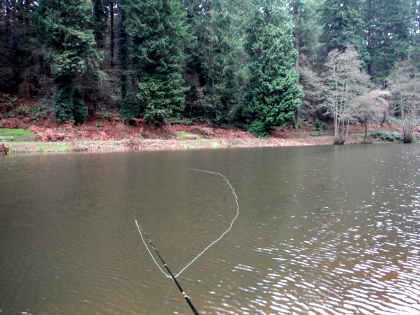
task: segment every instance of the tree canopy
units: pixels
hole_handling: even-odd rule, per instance
[[[127,122],[134,118],[157,124],[175,121],[201,120],[216,124],[234,124],[260,134],[267,134],[275,125],[298,124],[300,119],[331,119],[322,108],[328,103],[326,82],[320,79],[330,70],[331,52],[344,55],[348,46],[353,48],[360,61],[355,67],[360,67],[371,77],[368,81],[378,89],[390,88],[390,77],[397,66],[407,61],[420,68],[420,3],[416,0],[265,0],[261,1],[205,0],[64,0],[59,2],[51,0],[32,0],[10,1],[2,0],[0,7],[0,91],[34,98],[47,97],[53,99],[55,116],[58,121],[73,121],[79,124],[99,110],[118,110]],[[350,69],[355,73],[361,69]]]

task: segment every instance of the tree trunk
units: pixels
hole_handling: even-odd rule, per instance
[[[17,4],[17,8],[18,20],[19,24],[23,24],[24,22],[24,15],[25,17],[24,10],[24,2],[23,0],[19,0]]]
[[[17,24],[16,21],[17,13],[16,15],[17,8],[16,4],[16,0],[11,0],[11,13],[12,25],[12,29],[13,33],[15,33],[16,25]]]
[[[364,130],[365,128],[364,138],[363,142],[366,143],[367,143],[368,133],[368,123],[366,122],[364,122]]]
[[[299,65],[300,49],[300,44],[298,35],[296,33],[296,27],[294,32],[295,44],[295,48],[298,54],[296,58],[296,70],[299,76],[299,71],[300,63]],[[300,2],[296,1],[295,1],[293,5],[293,13],[295,21],[296,25],[299,17],[299,10]],[[298,107],[295,112],[294,128],[297,129],[299,124],[298,125],[299,114]]]
[[[113,67],[114,67],[114,48],[115,44],[114,25],[114,1],[111,0],[110,3],[110,33],[111,31],[110,38],[110,66]]]
[[[24,18],[25,29],[26,31],[29,25],[29,21],[30,9],[31,1],[33,0],[25,0],[24,9],[25,13],[24,11]]]

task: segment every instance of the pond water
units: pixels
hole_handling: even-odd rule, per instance
[[[420,145],[370,145],[361,146],[223,150],[184,152],[46,155],[8,157],[0,160],[0,314],[158,314],[192,314],[173,283],[164,277],[153,263],[140,240],[134,221],[138,219],[175,273],[228,226],[235,210],[231,192],[222,178],[189,170],[197,168],[221,172],[229,178],[238,195],[241,213],[231,232],[182,274],[178,279],[201,314],[420,314]]]

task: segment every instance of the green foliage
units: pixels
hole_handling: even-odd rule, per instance
[[[198,135],[181,131],[180,131],[178,132],[177,133],[177,137],[183,140],[190,140],[198,139],[202,138]]]
[[[375,82],[382,84],[391,71],[396,61],[406,58],[410,42],[410,33],[416,33],[412,28],[412,23],[415,18],[411,12],[412,0],[400,0],[396,1],[380,0],[325,0],[323,7],[321,22],[323,26],[323,33],[322,40],[324,44],[323,57],[327,56],[329,52],[335,49],[343,51],[348,44],[355,47],[365,64],[369,74]]]
[[[383,83],[394,67],[395,62],[406,58],[408,54],[411,23],[410,14],[411,0],[388,1],[386,0],[365,0],[365,6],[364,15],[367,49],[369,56],[367,62],[369,74],[372,76],[374,81],[378,83]]]
[[[167,92],[171,91],[164,86],[160,80],[149,79],[139,83],[139,92],[136,94],[139,105],[144,108],[144,118],[147,122],[151,123],[153,122],[159,124],[163,123],[165,119],[169,117],[172,113],[170,106],[172,100],[165,98]]]
[[[366,54],[363,44],[363,21],[361,13],[361,6],[362,0],[348,0],[344,1],[340,0],[325,0],[323,7],[321,21],[323,28],[322,42],[324,43],[324,57],[326,57],[330,51],[337,49],[342,51],[349,45],[355,46],[359,54],[363,58]]]
[[[310,64],[315,64],[318,62],[320,46],[320,41],[322,33],[322,26],[319,22],[320,18],[320,9],[322,5],[322,1],[316,0],[291,0],[291,12],[293,20],[294,28],[293,32],[295,41],[295,47],[298,51],[300,60],[303,56],[308,60]],[[297,66],[301,66],[301,61],[299,61]]]
[[[396,131],[389,133],[384,131],[380,131],[378,130],[370,134],[370,137],[374,139],[378,139],[382,141],[386,141],[390,142],[397,141],[401,141],[403,140],[403,136],[398,132],[394,132]]]
[[[190,126],[194,123],[193,122],[192,120],[187,118],[183,119],[173,118],[175,119],[172,119],[168,122],[172,125],[176,125],[181,124],[186,126]]]
[[[0,137],[13,137],[13,139],[18,141],[20,140],[29,139],[33,137],[33,134],[28,130],[20,129],[16,129],[0,128]]]
[[[74,119],[76,124],[83,124],[85,121],[88,115],[88,107],[84,105],[84,97],[82,88],[80,86],[76,86],[74,89],[73,94],[73,113]]]
[[[117,1],[99,0],[30,0],[26,1],[3,1],[0,28],[0,92],[27,97],[50,95],[51,81],[45,80],[48,75],[54,84],[54,113],[59,121],[84,122],[88,113],[86,103],[91,111],[98,108],[97,103],[112,106],[127,120],[133,117],[144,117],[148,122],[160,124],[172,117],[181,120],[186,117],[219,124],[248,125],[257,120],[263,124],[263,129],[268,131],[276,125],[291,122],[297,117],[313,120],[316,115],[321,119],[320,105],[325,101],[320,73],[327,67],[328,54],[336,49],[341,53],[349,46],[355,47],[373,81],[387,88],[389,75],[403,60],[409,60],[420,69],[420,46],[419,1],[415,0],[277,0],[247,1],[225,0],[121,0]],[[48,116],[52,108],[18,106],[6,98],[0,105],[1,112],[10,117],[29,115],[34,119]],[[119,62],[111,72],[102,61],[107,39],[118,41]],[[108,85],[100,87],[100,82],[107,79],[106,71],[112,79]],[[305,96],[301,105],[302,94],[297,82],[303,86]],[[118,31],[114,33],[113,21],[119,21]],[[111,43],[111,59],[114,51]],[[121,94],[114,92],[120,88]]]
[[[130,93],[126,93],[122,103],[121,109],[120,113],[123,119],[126,121],[133,117],[138,117],[144,112],[144,108],[142,108],[139,106],[137,98],[135,93],[131,92]]]
[[[269,135],[269,129],[264,122],[263,122],[259,120],[255,120],[248,126],[247,130],[253,134],[254,136],[261,137],[265,137]]]
[[[292,30],[283,10],[280,8],[255,8],[254,16],[247,31],[247,41],[245,47],[251,59],[249,66],[251,76],[250,80],[247,105],[244,111],[244,115],[252,120],[257,120],[263,123],[266,131],[274,126],[284,124],[293,120],[296,110],[301,103],[302,93],[301,87],[298,84],[298,75],[295,68],[297,53],[293,46]]]
[[[394,140],[398,141],[402,141],[403,139],[403,135],[402,137],[401,133],[394,131],[392,133],[391,131],[391,136]]]
[[[74,119],[73,112],[73,102],[72,98],[73,92],[73,86],[69,84],[66,80],[61,81],[56,80],[56,87],[54,91],[54,101],[55,105],[54,110],[54,114],[57,120],[61,122],[65,122]],[[69,81],[72,82],[72,80]]]
[[[187,69],[188,75],[191,79],[186,111],[191,115],[201,115],[217,123],[224,123],[232,121],[243,102],[244,90],[246,86],[246,73],[241,69],[246,69],[245,64],[246,55],[242,46],[240,24],[244,20],[239,18],[241,13],[237,2],[229,0],[216,0],[203,4],[196,0],[187,0],[186,4],[189,24],[194,35],[194,39],[187,43],[188,59]]]
[[[130,110],[126,107],[128,100],[125,99],[127,95],[128,85],[128,77],[127,72],[129,64],[128,49],[129,42],[128,35],[126,29],[126,11],[129,11],[129,8],[125,9],[126,0],[120,0],[120,18],[118,28],[119,37],[118,46],[118,58],[120,63],[121,73],[120,85],[121,89],[121,97],[123,101],[121,111],[123,116],[130,115]]]
[[[137,101],[133,101],[132,96],[122,90],[123,100],[122,114],[126,117],[138,117],[141,113],[147,121],[160,124],[168,117],[177,113],[182,113],[184,109],[185,90],[183,77],[184,57],[183,49],[185,40],[188,36],[184,20],[184,14],[182,10],[180,0],[152,1],[154,0],[142,1],[126,0],[121,4],[125,15],[122,28],[126,35],[125,41],[120,48],[120,58],[126,67],[130,65],[130,71],[125,71],[123,84],[127,85],[127,81],[134,81],[138,83],[125,88],[136,95]]]
[[[32,120],[37,120],[40,118],[47,118],[49,115],[53,110],[53,105],[52,100],[51,100],[47,98],[43,98],[37,103],[32,106],[29,111],[29,116],[30,116]]]
[[[1,105],[5,107],[5,111],[7,112],[12,110],[15,109],[18,103],[17,102],[17,97],[13,96],[12,96],[9,94],[5,93],[4,95],[3,93],[3,98],[2,103]]]
[[[53,0],[41,0],[36,14],[35,15],[39,37],[48,48],[48,52],[46,57],[51,66],[51,75],[54,80],[55,86],[55,91],[54,95],[55,103],[55,115],[58,120],[62,122],[74,119],[76,123],[82,123],[86,117],[87,112],[82,103],[80,88],[75,88],[76,82],[91,76],[98,78],[100,76],[99,69],[99,64],[101,60],[101,56],[95,49],[96,44],[93,33],[92,5],[90,1],[84,0],[64,0],[58,3]]]
[[[105,7],[105,3],[103,3],[107,0],[92,0],[93,4],[94,26],[94,30],[95,40],[98,48],[102,49],[104,46],[105,37],[107,14]]]
[[[109,111],[105,111],[98,113],[97,116],[107,121],[111,121],[112,117],[112,113]]]

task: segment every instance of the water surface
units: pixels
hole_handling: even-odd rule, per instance
[[[161,275],[140,242],[134,219],[138,218],[175,272],[226,228],[234,214],[234,204],[229,189],[220,177],[192,172],[188,168],[198,168],[222,172],[230,179],[239,196],[241,214],[232,231],[178,278],[201,314],[420,314],[420,145],[371,145],[367,146],[323,147],[277,149],[252,149],[182,152],[54,155],[20,156],[0,159],[0,314],[191,314],[173,284]]]

